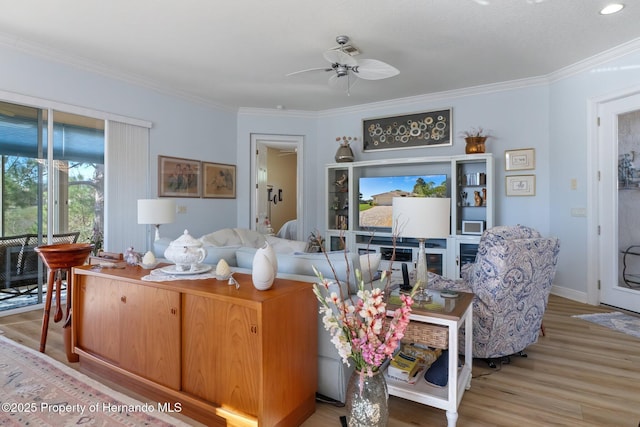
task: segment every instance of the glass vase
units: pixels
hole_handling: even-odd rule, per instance
[[[347,425],[350,427],[379,427],[386,426],[388,421],[388,391],[386,381],[383,373],[379,371],[376,372],[370,377],[356,370],[350,377],[347,388],[346,395]]]

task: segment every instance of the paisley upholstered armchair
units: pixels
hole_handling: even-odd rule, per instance
[[[473,292],[475,296],[473,302],[473,357],[488,359],[490,366],[495,367],[494,359],[508,357],[514,354],[525,356],[523,349],[537,341],[552,284],[555,274],[559,251],[559,240],[554,237],[543,238],[537,230],[524,226],[499,226],[486,230],[481,238],[475,262],[464,266],[461,273],[462,279],[455,281],[430,273],[428,279],[428,288],[437,290],[448,289]],[[464,341],[460,340],[460,345],[464,346]]]

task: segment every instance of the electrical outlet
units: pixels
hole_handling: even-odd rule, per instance
[[[570,186],[571,190],[576,190],[577,188],[577,180],[576,178],[572,178],[570,182]]]
[[[585,217],[587,216],[587,212],[586,208],[581,208],[575,207],[577,208],[571,208],[571,216],[576,217]]]
[[[177,213],[180,214],[186,214],[187,212],[187,207],[183,205],[181,205],[177,207]]]

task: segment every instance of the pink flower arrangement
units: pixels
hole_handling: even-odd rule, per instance
[[[388,317],[385,299],[385,291],[374,287],[366,289],[359,270],[355,271],[358,284],[357,300],[353,301],[352,297],[345,299],[334,290],[335,281],[326,279],[314,268],[315,273],[321,282],[314,285],[314,291],[321,304],[320,312],[323,316],[324,327],[332,335],[332,342],[336,347],[344,363],[349,366],[349,360],[353,361],[357,370],[369,376],[373,375],[387,359],[391,359],[400,342],[408,324],[416,286],[410,295],[400,294],[401,306],[394,311],[392,317]],[[381,281],[386,281],[384,272]]]

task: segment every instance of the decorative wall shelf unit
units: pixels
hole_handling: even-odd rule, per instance
[[[392,227],[363,227],[360,223],[360,180],[364,177],[379,177],[446,174],[447,196],[451,198],[451,230],[448,238],[427,240],[427,254],[431,255],[429,269],[451,278],[459,277],[461,264],[473,259],[481,233],[465,234],[463,223],[475,223],[483,229],[494,227],[495,193],[494,188],[494,159],[491,153],[466,155],[403,158],[327,164],[325,168],[325,202],[326,210],[325,225],[327,250],[342,250],[345,245],[348,250],[361,252],[381,252],[383,256],[382,268],[389,268],[385,254],[393,244]],[[419,245],[416,239],[403,238],[396,241],[396,254],[403,253],[400,261],[397,256],[391,268],[395,274],[399,274],[402,262],[415,264]],[[478,204],[475,197],[476,193],[482,199]],[[387,214],[392,207],[388,203]]]

